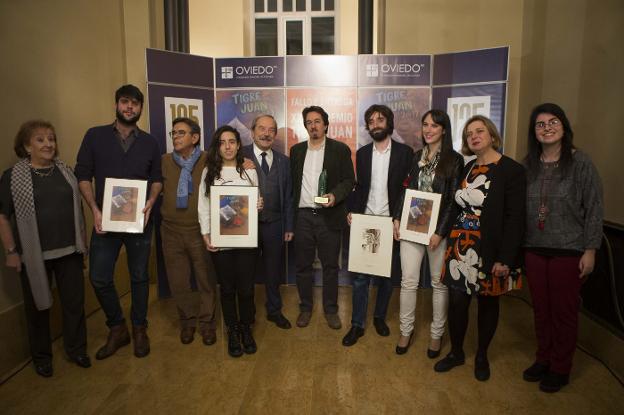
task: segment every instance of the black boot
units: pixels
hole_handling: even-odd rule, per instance
[[[227,331],[228,341],[228,354],[233,357],[238,357],[242,356],[243,352],[240,341],[241,335],[239,326],[236,324],[228,327]]]
[[[252,334],[251,326],[246,324],[240,324],[241,330],[242,343],[243,349],[246,354],[254,354],[257,350],[257,346]]]

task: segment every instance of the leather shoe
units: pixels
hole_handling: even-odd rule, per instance
[[[439,343],[439,347],[437,350],[431,349],[431,342],[433,342],[436,340],[432,339],[430,341],[430,345],[427,350],[427,357],[431,359],[437,358],[440,354],[441,350],[441,339],[437,339],[437,340]]]
[[[361,328],[356,326],[352,326],[348,333],[343,337],[342,341],[342,345],[345,346],[351,346],[357,343],[359,337],[362,337],[364,334],[364,329]]]
[[[150,350],[150,344],[149,339],[146,332],[146,325],[133,325],[132,336],[133,334],[134,350],[134,355],[139,358],[145,357],[149,354]]]
[[[341,329],[342,325],[340,320],[337,314],[333,313],[325,313],[325,317],[329,327],[336,330]]]
[[[275,323],[277,327],[281,328],[282,329],[289,329],[291,328],[291,324],[289,320],[281,313],[276,313],[278,314],[267,315],[267,320]]]
[[[110,328],[106,344],[97,351],[95,356],[97,360],[101,360],[111,356],[120,348],[129,344],[130,342],[130,336],[126,325],[127,324],[123,323],[121,324]]]
[[[235,324],[230,327],[229,326],[227,330],[228,342],[228,354],[233,357],[238,357],[242,356],[243,352],[241,345],[240,338],[240,333],[238,325]]]
[[[549,365],[538,363],[540,362],[536,362],[532,365],[523,372],[523,379],[528,382],[537,382],[542,380],[549,370]]]
[[[375,328],[378,335],[381,336],[386,337],[390,335],[390,330],[389,328],[383,319],[379,318],[374,318],[373,320],[373,324]]]
[[[549,371],[543,378],[540,382],[539,389],[544,392],[551,393],[558,392],[561,388],[569,383],[569,375],[565,374],[560,374]]]
[[[210,329],[206,329],[201,332],[202,340],[202,341],[204,345],[209,346],[215,344],[217,339],[216,334],[216,330],[213,328],[208,328]]]
[[[37,374],[43,377],[51,377],[53,374],[53,367],[51,362],[47,362],[43,363],[35,364],[35,369]]]
[[[194,334],[196,330],[196,328],[192,326],[193,327],[184,327],[181,329],[180,336],[180,340],[182,344],[190,344],[194,339]]]
[[[408,350],[412,342],[414,332],[412,332],[409,337],[409,339],[407,345],[403,347],[403,346],[396,345],[395,351],[397,355],[401,355],[405,354]]]
[[[437,372],[446,372],[457,366],[463,365],[465,362],[465,357],[456,355],[451,352],[444,358],[437,362],[434,366],[434,370]]]
[[[485,357],[476,357],[475,359],[474,374],[475,378],[480,381],[487,381],[490,377],[490,368],[488,359]]]
[[[311,318],[311,312],[307,311],[301,311],[297,319],[296,324],[297,326],[301,328],[306,327],[309,325]]]
[[[85,354],[80,354],[71,358],[71,360],[79,366],[83,368],[87,368],[91,367],[91,362],[89,356]]]
[[[246,324],[241,324],[241,340],[244,353],[249,354],[254,354],[257,350],[257,346],[252,334],[251,326]]]

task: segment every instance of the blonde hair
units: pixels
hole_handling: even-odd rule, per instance
[[[462,133],[462,144],[461,153],[467,156],[471,156],[475,154],[469,149],[467,142],[468,134],[467,130],[469,125],[476,121],[481,121],[485,126],[489,133],[492,138],[492,148],[497,151],[501,146],[502,141],[499,133],[494,123],[488,118],[482,115],[475,115],[470,118],[465,124]]]

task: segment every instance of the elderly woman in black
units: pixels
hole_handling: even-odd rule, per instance
[[[0,237],[5,249],[6,265],[20,272],[31,353],[36,372],[41,376],[50,377],[53,373],[49,313],[52,303],[50,283],[51,277],[55,277],[63,313],[63,328],[64,348],[69,358],[81,367],[90,367],[91,363],[86,351],[86,327],[84,311],[84,292],[83,255],[86,251],[85,230],[77,181],[71,169],[57,158],[56,134],[53,126],[48,122],[37,120],[24,123],[15,137],[14,150],[20,160],[3,174],[0,180]]]
[[[451,352],[436,364],[433,369],[438,372],[445,372],[465,363],[463,343],[468,323],[469,307],[472,295],[476,294],[478,301],[478,347],[475,359],[474,373],[476,380],[485,381],[491,376],[487,352],[496,330],[499,314],[499,296],[516,287],[525,225],[526,181],[524,168],[520,164],[498,152],[501,145],[500,135],[492,121],[478,114],[467,121],[462,134],[462,152],[466,155],[476,155],[476,159],[468,163],[464,169],[462,182],[455,195],[455,200],[461,209],[450,233],[442,278],[443,283],[449,287],[449,330],[451,342]]]

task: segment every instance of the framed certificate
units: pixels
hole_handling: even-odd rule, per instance
[[[110,232],[141,233],[144,229],[144,217],[143,210],[145,206],[147,187],[147,181],[141,180],[135,180],[106,178],[105,181],[102,216],[102,230]]]
[[[352,214],[352,218],[350,230],[349,256],[348,263],[348,271],[373,275],[390,278],[391,274],[393,241],[393,227],[392,218],[388,216],[383,216],[356,214]]]
[[[258,187],[254,186],[210,186],[210,234],[212,246],[226,248],[245,247],[250,248],[258,246],[258,212],[257,208],[258,196]]]
[[[399,227],[400,239],[427,245],[429,244],[430,238],[434,232],[436,227],[440,207],[441,195],[437,193],[424,192],[407,188]]]

